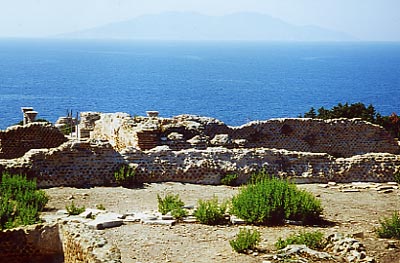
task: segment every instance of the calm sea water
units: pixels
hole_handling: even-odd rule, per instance
[[[71,109],[75,111],[127,112],[133,115],[144,115],[146,110],[159,110],[161,116],[167,117],[187,113],[215,117],[231,125],[241,125],[251,120],[281,117],[295,117],[307,111],[312,107],[331,107],[341,102],[373,104],[379,112],[386,115],[395,112],[400,113],[400,43],[177,43],[167,42],[161,43],[102,41],[20,40],[0,40],[0,128],[4,128],[21,120],[20,106],[33,106],[39,113],[39,117],[54,121]]]

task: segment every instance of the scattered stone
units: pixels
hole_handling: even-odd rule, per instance
[[[395,248],[397,248],[397,241],[392,240],[388,240],[385,247],[388,249]]]
[[[230,217],[230,222],[235,225],[241,224],[245,224],[246,222],[246,221],[237,217],[233,215],[231,216]]]
[[[177,220],[146,220],[141,222],[144,224],[149,225],[164,225],[171,226],[175,225],[176,221]]]
[[[342,189],[341,192],[345,193],[349,193],[360,192],[360,190],[358,189]]]
[[[97,216],[95,220],[88,222],[87,225],[92,228],[100,230],[107,228],[117,227],[122,225],[123,223],[122,215],[114,213],[105,213]]]
[[[171,215],[165,214],[167,215],[162,215],[161,218],[163,220],[174,220],[174,217]]]
[[[353,237],[356,238],[364,238],[364,232],[359,232],[352,234]]]

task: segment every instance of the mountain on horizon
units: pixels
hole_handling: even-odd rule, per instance
[[[103,39],[121,39],[144,40],[172,40],[195,41],[231,40],[244,41],[348,41],[355,40],[355,38],[345,33],[331,30],[315,26],[298,26],[290,24],[282,20],[264,14],[252,13],[238,13],[222,16],[207,16],[196,13],[180,12],[168,12],[155,15],[145,15],[127,21],[108,24],[90,29],[63,34],[58,36],[64,38]]]

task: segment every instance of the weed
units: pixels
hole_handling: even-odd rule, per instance
[[[245,253],[249,250],[252,250],[257,246],[260,241],[260,234],[258,230],[251,231],[250,229],[240,229],[240,230],[235,239],[229,242],[233,250],[234,250],[239,253]]]
[[[285,239],[283,239],[279,238],[277,242],[275,243],[275,247],[278,249],[282,249],[289,245],[296,244],[301,245],[305,245],[310,248],[315,249],[322,249],[324,248],[326,244],[323,233],[318,231],[314,232],[310,232],[302,231],[300,233],[296,234],[294,234]]]
[[[97,204],[96,207],[96,209],[101,210],[106,210],[105,206],[102,204]]]
[[[297,189],[296,185],[292,184],[285,180],[274,178],[269,178],[263,174],[260,178],[242,188],[238,195],[232,198],[232,213],[252,224],[274,225],[283,223],[285,219],[300,221],[306,224],[316,223],[320,221],[320,215],[322,212],[322,207],[320,201],[311,194],[305,191]]]
[[[393,212],[392,216],[387,218],[383,218],[380,222],[380,227],[376,229],[376,231],[379,237],[384,238],[391,238],[400,239],[400,216],[398,212]]]
[[[121,165],[114,173],[114,177],[117,183],[122,186],[127,187],[138,185],[137,177],[136,176],[136,172],[135,168],[131,167],[127,165]]]
[[[199,200],[198,203],[198,207],[195,211],[194,214],[197,219],[200,223],[210,225],[215,225],[220,224],[225,222],[225,213],[227,209],[227,204],[226,202],[221,204],[219,204],[218,200],[215,196],[213,199],[204,201],[205,200]]]
[[[172,211],[183,207],[184,205],[184,203],[180,198],[178,194],[176,195],[168,194],[166,194],[163,199],[160,195],[157,195],[158,203],[158,211],[162,214],[164,215],[168,213],[168,212],[172,212]]]
[[[237,184],[238,175],[236,174],[229,174],[225,175],[225,176],[221,178],[221,184],[231,186],[236,186]]]
[[[398,171],[393,174],[393,176],[395,181],[399,186],[400,184],[400,171]]]
[[[84,206],[80,207],[75,206],[74,202],[72,201],[70,206],[66,205],[66,207],[65,207],[69,215],[78,215],[85,211],[85,207]]]
[[[180,220],[185,217],[188,216],[188,212],[183,208],[181,207],[180,207],[173,209],[171,212],[171,214],[175,219]]]
[[[12,228],[21,225],[26,225],[33,224],[39,221],[39,214],[44,208],[48,201],[48,197],[45,192],[41,190],[37,190],[36,181],[27,179],[25,175],[12,175],[6,172],[2,173],[0,188],[0,230],[3,229]]]

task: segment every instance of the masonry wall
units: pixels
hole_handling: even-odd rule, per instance
[[[338,182],[361,181],[373,181],[378,182],[393,181],[393,173],[400,171],[400,156],[386,153],[373,153],[345,158],[336,158],[324,153],[308,153],[264,148],[242,149],[228,149],[220,147],[212,147],[205,150],[190,149],[178,151],[174,151],[165,146],[161,146],[149,151],[141,151],[134,148],[128,148],[119,153],[114,150],[110,144],[104,143],[95,144],[87,142],[68,142],[57,148],[49,150],[32,150],[21,158],[10,160],[0,160],[0,170],[26,173],[31,177],[35,177],[40,187],[68,186],[85,187],[99,185],[115,185],[114,173],[121,164],[128,164],[135,168],[138,181],[146,182],[177,181],[181,182],[208,184],[219,184],[222,177],[230,173],[235,173],[239,175],[239,180],[244,182],[256,171],[264,169],[270,173],[284,177],[296,177],[302,182],[321,182],[334,181]]]
[[[121,255],[119,249],[103,237],[82,224],[67,222],[63,224],[40,224],[20,227],[3,231],[0,231],[0,262],[15,263],[27,262],[32,263],[74,263],[78,262],[97,263],[107,262],[108,263],[121,263]]]
[[[107,143],[102,143],[94,144],[88,141],[79,142],[69,141],[56,148],[50,149],[31,150],[21,158],[9,160],[0,160],[0,170],[6,170],[15,173],[22,173],[26,174],[30,177],[35,177],[40,187],[47,187],[67,185],[71,186],[84,187],[95,185],[112,185],[114,181],[113,173],[123,161],[122,157]]]
[[[21,126],[14,126],[4,131],[0,131],[0,159],[10,159],[17,158],[22,156],[31,149],[52,148],[56,147],[67,141],[67,139],[58,129],[54,127],[49,124],[41,123],[32,123],[27,125]]]
[[[82,224],[66,223],[61,226],[61,232],[63,241],[64,259],[64,263],[74,263],[78,262],[93,263],[100,263],[104,262],[111,263],[121,263],[121,255],[119,249],[108,241],[103,237],[92,231],[86,226]]]
[[[0,262],[17,263],[25,262],[38,263],[60,263],[64,262],[63,251],[62,245],[59,234],[59,230],[57,225],[33,225],[31,226],[23,227],[7,230],[0,232]]]
[[[385,130],[381,127],[358,119],[337,119],[329,120],[307,119],[273,119],[268,121],[258,122],[253,122],[240,127],[234,128],[231,134],[232,139],[245,139],[247,142],[243,145],[250,148],[259,147],[285,149],[294,151],[327,153],[336,157],[349,157],[357,155],[375,152],[398,154],[400,151],[399,143]]]
[[[99,114],[99,119],[93,125],[92,139],[106,139],[119,151],[127,147],[133,147],[144,150],[150,149],[158,145],[167,145],[174,150],[220,146],[227,148],[269,148],[284,149],[292,151],[327,153],[335,157],[347,157],[374,152],[400,154],[400,148],[398,142],[385,130],[381,127],[358,119],[343,119],[325,120],[297,118],[293,119],[276,119],[252,122],[239,127],[229,127],[216,119],[189,115],[183,115],[170,118],[159,118],[131,117],[119,114]],[[140,138],[139,133],[146,135]]]

